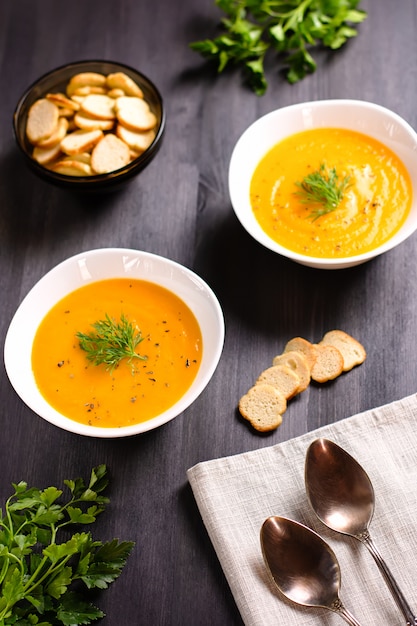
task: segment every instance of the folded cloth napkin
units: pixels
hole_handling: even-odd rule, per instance
[[[341,617],[325,609],[306,608],[290,603],[276,589],[265,567],[260,546],[260,529],[264,520],[270,515],[281,515],[303,523],[319,533],[332,547],[340,564],[342,581],[340,595],[342,602],[363,626],[404,625],[405,621],[398,609],[370,552],[357,540],[330,530],[317,519],[307,500],[304,483],[305,455],[310,442],[319,437],[330,439],[346,450],[365,468],[373,484],[376,501],[374,516],[369,528],[371,536],[398,583],[411,608],[417,613],[416,557],[417,551],[417,396],[413,395],[387,405],[361,413],[291,440],[270,447],[200,463],[189,469],[187,475],[203,520],[237,604],[243,620],[247,626],[288,626],[301,623],[312,626],[340,624]]]

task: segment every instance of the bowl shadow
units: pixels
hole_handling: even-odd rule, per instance
[[[237,318],[250,329],[266,335],[276,335],[278,325],[285,335],[297,334],[300,327],[313,329],[322,323],[325,328],[329,326],[349,299],[350,293],[364,291],[367,273],[378,259],[373,259],[362,265],[336,270],[321,270],[302,265],[287,259],[265,248],[251,237],[240,224],[231,210],[216,226],[210,236],[201,239],[196,260],[196,271],[204,276],[219,298],[226,318]]]

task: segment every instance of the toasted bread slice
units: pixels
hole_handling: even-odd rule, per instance
[[[35,144],[48,138],[56,131],[58,125],[59,111],[56,105],[45,98],[40,98],[32,104],[28,112],[26,131],[27,137],[32,144]]]
[[[69,119],[72,119],[74,115],[74,109],[69,108],[61,106],[59,108],[59,116],[61,117],[65,117]]]
[[[114,108],[116,101],[106,95],[94,94],[86,96],[81,105],[81,111],[90,116],[103,120],[114,120],[116,116]]]
[[[107,78],[107,85],[109,89],[119,89],[123,91],[127,96],[131,96],[141,98],[145,97],[142,90],[130,77],[123,72],[116,72],[108,75]]]
[[[283,394],[287,401],[297,394],[300,386],[300,379],[296,373],[286,365],[274,365],[263,371],[257,379],[255,384],[268,384],[274,387]]]
[[[49,169],[53,171],[64,175],[81,177],[82,176],[91,176],[92,173],[90,165],[74,159],[66,158],[68,159],[63,159],[51,165]]]
[[[61,142],[62,151],[69,155],[72,155],[90,151],[100,140],[103,136],[103,132],[98,129],[89,131],[80,129],[66,135],[64,139]]]
[[[50,136],[43,140],[37,143],[36,147],[44,149],[48,149],[52,148],[61,142],[66,135],[69,126],[67,118],[63,117],[59,117],[57,127],[55,131]]]
[[[79,110],[80,104],[69,98],[65,94],[59,93],[49,93],[46,95],[46,99],[47,99],[55,104],[60,108],[59,113],[61,116],[61,108],[67,109],[71,109],[73,112]]]
[[[84,163],[90,164],[91,162],[91,154],[87,152],[85,152],[81,153],[75,154],[70,157],[72,161],[78,161]]]
[[[115,100],[115,108],[118,121],[129,130],[138,131],[140,132],[152,129],[156,126],[157,121],[156,117],[145,100],[141,98],[125,96]]]
[[[51,163],[56,159],[62,154],[60,146],[61,144],[57,143],[50,147],[42,148],[44,147],[35,146],[33,150],[32,157],[41,165],[46,166]]]
[[[71,97],[75,91],[79,88],[87,86],[93,86],[102,87],[102,88],[106,86],[106,76],[99,73],[93,72],[82,72],[72,76],[72,77],[67,85],[66,90],[67,95]]]
[[[307,360],[303,353],[294,351],[288,351],[274,357],[273,361],[273,365],[284,365],[290,368],[298,377],[300,382],[299,383],[298,393],[300,393],[306,389],[310,383],[311,373]]]
[[[87,85],[89,86],[85,86],[79,87],[77,88],[72,95],[72,97],[77,96],[82,96],[84,97],[88,95],[95,94],[106,95],[108,90],[104,87],[95,86]]]
[[[315,344],[316,350],[316,360],[311,371],[311,377],[315,382],[324,383],[334,379],[340,375],[343,371],[343,358],[341,353],[338,349],[331,345],[319,344]]]
[[[155,132],[153,129],[146,131],[141,132],[137,131],[133,131],[128,129],[121,124],[118,124],[116,128],[116,135],[122,140],[133,150],[139,154],[145,151],[151,144],[155,137]]]
[[[276,429],[282,422],[282,415],[285,411],[287,406],[287,402],[284,396],[276,389],[272,386],[267,384],[259,384],[250,388],[246,394],[239,400],[239,410],[243,418],[249,421],[253,428],[261,432],[266,432]]]
[[[121,140],[112,133],[108,133],[100,140],[94,148],[91,155],[91,164],[93,171],[97,174],[102,174],[117,170],[126,165],[130,162],[130,151],[128,146]]]
[[[130,149],[130,155],[131,161],[132,161],[139,157],[144,152],[140,151],[136,151],[132,149]]]
[[[124,89],[116,88],[111,88],[107,93],[107,95],[115,99],[127,95],[123,90]]]
[[[91,160],[91,156],[90,152],[79,152],[81,153],[71,155],[71,161],[80,161],[80,163],[88,163],[90,166]]]
[[[101,119],[96,118],[89,115],[83,111],[78,111],[74,116],[74,122],[77,127],[81,129],[88,130],[100,129],[104,131],[113,129],[114,125],[114,121],[111,119],[107,120]]]
[[[311,371],[316,359],[316,349],[315,344],[313,344],[307,340],[301,337],[295,337],[287,342],[284,349],[284,352],[294,351],[299,352],[303,354]]]
[[[85,95],[78,95],[74,93],[71,97],[71,101],[72,100],[77,103],[81,106],[87,96]]]
[[[341,330],[333,330],[327,332],[319,343],[319,345],[332,345],[339,349],[342,355],[344,363],[343,367],[343,371],[348,371],[357,365],[362,364],[366,358],[366,351],[362,344],[347,333]]]

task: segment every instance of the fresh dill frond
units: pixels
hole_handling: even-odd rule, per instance
[[[105,319],[97,321],[92,325],[95,332],[85,333],[79,332],[75,334],[79,341],[80,348],[86,352],[86,358],[95,365],[105,365],[107,370],[111,373],[119,364],[122,359],[127,359],[128,363],[132,363],[133,359],[147,360],[147,357],[139,354],[136,351],[137,346],[143,341],[143,336],[139,328],[135,326],[122,314],[120,318],[120,322],[117,322],[106,313]]]
[[[326,166],[323,162],[317,170],[309,174],[300,182],[295,183],[299,190],[296,194],[302,203],[312,205],[312,210],[308,216],[314,221],[324,215],[335,210],[339,205],[343,198],[345,191],[350,185],[350,176],[346,176],[340,181],[335,167],[326,170]]]

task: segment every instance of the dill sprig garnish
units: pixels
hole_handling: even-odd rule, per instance
[[[314,205],[308,216],[314,221],[324,215],[335,210],[343,199],[344,193],[350,184],[350,176],[346,176],[340,181],[337,173],[334,167],[327,170],[325,164],[321,163],[318,170],[309,174],[300,182],[295,183],[300,190],[296,194],[302,203]]]
[[[86,358],[95,365],[105,365],[107,370],[111,373],[119,364],[121,360],[126,358],[130,364],[133,359],[147,360],[147,357],[139,354],[136,351],[137,346],[143,341],[143,336],[139,328],[128,321],[128,319],[121,313],[120,322],[117,322],[106,313],[104,319],[95,322],[92,326],[96,332],[85,333],[79,332],[75,334],[79,341],[80,348],[86,352]]]

